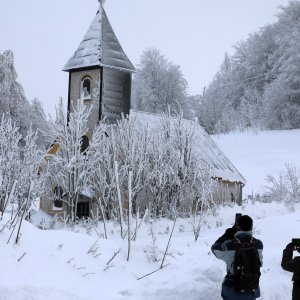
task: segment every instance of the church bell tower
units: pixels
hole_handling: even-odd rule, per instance
[[[69,72],[68,112],[71,112],[72,108],[71,102],[80,99],[85,105],[92,106],[92,112],[88,126],[92,131],[99,121],[105,117],[106,122],[110,124],[114,123],[120,118],[122,113],[129,114],[131,103],[131,87],[132,73],[136,71],[123,50],[111,26],[103,7],[102,1],[100,1],[99,9],[85,36],[76,51],[64,67],[63,71]]]

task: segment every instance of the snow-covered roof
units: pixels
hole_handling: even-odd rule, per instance
[[[246,181],[232,163],[226,156],[218,147],[211,137],[207,133],[200,124],[195,124],[194,121],[186,120],[182,120],[187,127],[191,125],[196,126],[194,143],[195,142],[197,151],[204,161],[209,164],[212,168],[215,177],[220,178],[225,181],[246,183]],[[130,116],[136,118],[137,125],[143,127],[147,127],[154,130],[161,123],[163,116],[138,111],[130,110]],[[175,122],[176,118],[170,118]]]
[[[104,9],[101,3],[99,9],[84,38],[75,52],[64,67],[63,70],[68,71],[75,69],[98,66],[103,66],[125,70],[132,72],[136,70],[135,69],[123,50],[111,26]]]

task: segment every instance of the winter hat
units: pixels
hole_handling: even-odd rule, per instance
[[[237,224],[239,228],[243,231],[248,231],[252,230],[253,226],[253,222],[252,218],[247,215],[242,215],[238,220]]]

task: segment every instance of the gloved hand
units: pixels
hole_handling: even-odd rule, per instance
[[[287,244],[286,249],[289,250],[294,250],[295,248],[293,244],[292,243],[288,243],[290,244]]]
[[[226,229],[225,234],[226,238],[229,239],[234,239],[234,235],[236,234],[237,230],[237,228],[235,227],[230,228]]]
[[[296,251],[300,252],[300,247],[299,246],[295,246],[293,243],[289,243],[286,247],[286,249],[292,251],[296,250]]]

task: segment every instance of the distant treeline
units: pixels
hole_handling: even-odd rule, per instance
[[[31,125],[33,131],[38,130],[38,138],[37,142],[40,147],[45,147],[46,143],[43,135],[48,131],[48,126],[44,111],[41,102],[36,98],[29,102],[26,98],[23,88],[17,80],[18,76],[14,66],[14,56],[12,51],[8,50],[0,54],[0,119],[3,115],[7,118],[12,119],[15,125],[20,129],[20,133],[24,136],[26,135]]]
[[[189,96],[187,92],[187,84],[181,72],[180,67],[171,63],[155,49],[149,49],[144,52],[134,80],[133,101],[135,108],[152,112],[158,112],[165,111],[167,106],[176,111],[181,107],[185,117],[190,118],[197,117],[201,125],[210,133],[228,132],[236,129],[243,130],[248,128],[269,129],[290,129],[300,127],[300,1],[291,1],[287,6],[279,8],[278,18],[276,22],[262,28],[257,32],[250,35],[247,40],[238,42],[234,47],[234,54],[230,56],[226,54],[223,62],[212,82],[207,88],[202,95]]]
[[[292,1],[285,7],[281,7],[277,16],[278,20],[273,24],[267,25],[255,33],[250,35],[246,41],[241,41],[234,46],[236,52],[231,56],[226,54],[222,65],[215,76],[213,81],[207,89],[201,102],[200,122],[210,133],[227,132],[238,128],[242,130],[251,127],[266,129],[290,129],[300,127],[300,1]]]
[[[180,66],[171,62],[156,49],[152,48],[145,50],[137,67],[137,72],[134,76],[132,94],[132,105],[134,109],[155,113],[169,112],[176,114],[181,110],[185,118],[191,119],[197,117],[200,124],[210,133],[223,133],[239,129],[244,130],[248,128],[267,129],[291,129],[300,127],[300,0],[293,0],[288,5],[279,8],[276,22],[263,27],[257,32],[250,35],[247,40],[238,42],[234,47],[235,51],[232,56],[225,54],[224,60],[219,70],[211,83],[201,95],[188,95],[188,84],[182,73]],[[0,57],[0,116],[4,114],[12,118],[20,128],[22,133],[26,133],[30,125],[44,132],[48,132],[48,126],[41,103],[37,98],[29,102],[25,97],[23,89],[17,81],[17,74],[14,67],[13,52],[5,51]],[[39,141],[41,145],[45,143],[44,139],[41,134]]]

